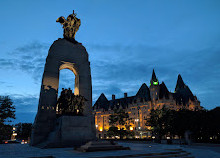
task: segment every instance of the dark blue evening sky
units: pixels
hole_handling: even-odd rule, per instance
[[[117,98],[122,97],[124,92],[127,92],[129,96],[135,95],[143,82],[149,85],[153,67],[160,82],[164,81],[170,91],[174,91],[178,74],[181,74],[184,81],[198,98],[206,109],[211,109],[219,106],[220,86],[220,0],[214,0],[146,0],[78,0],[80,1],[54,0],[49,1],[42,0],[34,1],[22,0],[18,1],[14,0],[9,0],[5,1],[0,1],[0,13],[1,17],[0,34],[0,74],[0,95],[9,95],[13,100],[16,107],[16,114],[17,118],[15,122],[33,122],[37,110],[41,81],[46,57],[50,46],[55,39],[62,38],[62,26],[58,23],[56,23],[56,19],[61,16],[67,17],[74,9],[82,23],[79,30],[76,35],[76,40],[82,43],[88,51],[91,64],[93,91],[93,100],[94,102],[103,91],[106,95],[111,100],[111,95],[115,94]],[[74,87],[74,75],[68,70],[62,70],[61,73],[60,87]]]

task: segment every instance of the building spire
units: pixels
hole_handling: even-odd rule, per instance
[[[189,88],[184,82],[180,74],[179,73],[176,86],[175,91],[176,94],[175,97],[177,103],[180,104],[186,105],[189,101],[189,100],[194,101],[195,99],[195,98],[193,94]]]
[[[179,73],[178,77],[175,90],[176,91],[180,89],[185,87],[185,83],[184,83],[182,78],[180,74]]]
[[[154,69],[153,68],[152,77],[150,82],[150,86],[153,85],[159,85],[159,82],[156,76]]]

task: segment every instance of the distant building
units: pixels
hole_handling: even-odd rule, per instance
[[[116,99],[115,95],[112,95],[112,100],[108,100],[104,94],[102,93],[95,103],[93,109],[95,117],[95,121],[97,132],[97,137],[102,138],[108,138],[106,134],[110,126],[109,123],[109,116],[114,113],[114,109],[123,109],[129,114],[129,118],[130,130],[135,130],[135,138],[142,138],[151,137],[151,126],[145,126],[150,116],[151,109],[160,109],[165,106],[166,108],[175,110],[184,109],[195,110],[199,110],[203,108],[200,105],[200,101],[193,94],[187,85],[183,81],[181,75],[178,75],[175,91],[175,93],[169,92],[164,82],[160,84],[153,69],[152,77],[150,81],[150,88],[144,82],[135,96],[127,96],[127,93],[125,93],[123,98]]]

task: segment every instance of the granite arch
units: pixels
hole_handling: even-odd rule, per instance
[[[91,76],[90,63],[88,60],[88,54],[85,48],[80,43],[74,44],[65,39],[59,39],[53,43],[49,50],[43,74],[40,95],[39,101],[38,110],[35,120],[31,138],[31,145],[35,146],[37,145],[42,146],[42,144],[48,144],[45,146],[66,146],[65,141],[57,139],[53,133],[57,133],[57,125],[59,122],[56,117],[56,107],[59,84],[59,74],[60,70],[64,69],[68,69],[72,71],[75,75],[75,89],[74,91],[75,95],[81,95],[85,97],[87,101],[84,108],[83,115],[86,119],[82,118],[78,118],[83,121],[89,132],[86,133],[87,136],[83,135],[81,144],[89,141],[95,139],[95,132],[94,119],[92,113],[92,89]],[[70,141],[73,145],[74,140]]]

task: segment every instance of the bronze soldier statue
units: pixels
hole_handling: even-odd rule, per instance
[[[60,96],[57,101],[57,115],[58,117],[62,115],[83,115],[83,109],[86,101],[87,101],[83,96],[79,95],[74,95],[74,94],[70,88],[68,89],[66,89],[62,88],[62,91]]]
[[[67,18],[66,20],[63,16],[62,16],[57,19],[56,22],[58,22],[62,24],[64,29],[64,33],[63,34],[64,38],[74,43],[78,43],[75,39],[75,35],[77,31],[78,31],[81,24],[81,20],[77,18],[75,12],[74,14],[74,10],[73,9],[73,14],[70,14]]]

